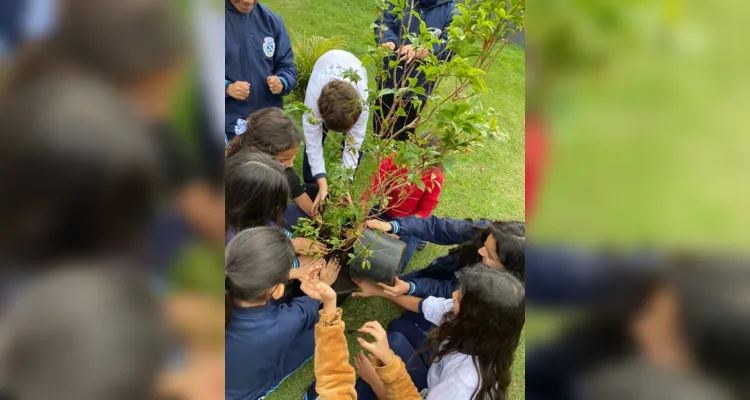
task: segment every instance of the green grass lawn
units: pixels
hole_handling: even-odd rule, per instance
[[[505,141],[490,142],[457,160],[454,176],[446,176],[440,202],[435,212],[438,216],[461,218],[483,218],[524,220],[524,142],[525,82],[525,54],[522,49],[512,46],[506,49],[487,77],[489,92],[483,95],[483,101],[497,110],[497,116],[509,138]],[[263,3],[282,16],[288,29],[323,36],[343,36],[347,41],[347,50],[359,56],[363,55],[368,26],[375,20],[374,2],[359,0],[319,0],[314,2],[302,0],[268,0]],[[400,308],[383,299],[350,299],[342,306],[351,357],[361,349],[355,340],[355,331],[366,321],[377,320],[384,326],[403,312]],[[300,399],[314,379],[313,363],[309,362],[287,379],[268,398],[272,400],[285,400]],[[525,339],[518,348],[510,394],[510,399],[524,399]],[[409,270],[423,268],[436,257],[446,254],[449,248],[431,245],[424,251],[417,252],[410,263]],[[366,158],[362,166],[364,173],[372,172],[375,167],[372,161]]]

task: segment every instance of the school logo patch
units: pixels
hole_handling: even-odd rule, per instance
[[[271,37],[267,37],[264,39],[263,48],[264,54],[268,57],[273,57],[273,56],[275,52],[275,42],[273,38]]]

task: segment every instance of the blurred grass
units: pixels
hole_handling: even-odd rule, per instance
[[[457,159],[454,176],[446,176],[439,204],[434,213],[439,216],[459,218],[524,219],[525,51],[515,46],[508,46],[487,77],[489,92],[482,95],[485,105],[495,107],[497,116],[508,137],[506,142],[492,141]],[[345,0],[341,1],[325,0],[316,1],[302,0],[270,0],[263,3],[283,17],[287,28],[322,36],[341,36],[345,38],[347,50],[360,57],[364,54],[366,35],[369,26],[375,19],[374,4],[369,1]],[[348,299],[343,306],[350,356],[360,351],[355,332],[364,322],[376,320],[385,326],[403,313],[400,308],[385,300],[375,298],[371,299]],[[313,363],[309,362],[289,377],[269,396],[268,400],[285,400],[300,399],[314,379]],[[510,399],[519,400],[525,397],[525,338],[518,348],[510,391]],[[438,257],[447,253],[448,247],[429,245],[425,251],[415,253],[408,270],[422,268]],[[366,156],[361,167],[360,176],[370,176],[376,167],[371,159]],[[368,182],[361,178],[355,185],[354,198]],[[301,151],[295,167],[300,168]],[[373,71],[367,71],[372,83]],[[329,152],[334,147],[327,141]]]

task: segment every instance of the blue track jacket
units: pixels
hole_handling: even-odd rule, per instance
[[[239,13],[229,0],[225,0],[225,86],[236,81],[244,81],[250,83],[250,95],[246,100],[241,101],[225,95],[225,132],[229,141],[235,136],[235,126],[238,119],[244,119],[252,112],[263,108],[274,107],[283,108],[283,97],[295,87],[297,79],[297,71],[293,61],[291,42],[282,19],[262,4],[258,3],[249,14]],[[267,83],[267,77],[277,75],[286,87],[280,95],[272,94]]]

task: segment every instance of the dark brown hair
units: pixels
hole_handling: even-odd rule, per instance
[[[280,229],[267,227],[256,227],[239,232],[227,245],[225,260],[225,328],[228,324],[235,308],[235,300],[250,301],[265,300],[277,285],[286,283],[295,259],[295,251],[288,237]]]
[[[282,108],[266,108],[254,112],[246,119],[247,123],[247,130],[242,134],[235,136],[229,146],[226,153],[227,158],[231,157],[242,151],[255,149],[272,156],[288,150],[300,144],[303,138],[298,129],[293,119],[287,116]]]
[[[349,131],[358,120],[363,109],[357,89],[351,83],[341,80],[333,80],[325,85],[318,100],[318,106],[321,117],[327,129],[337,132],[344,133]]]
[[[258,226],[265,226],[272,222],[282,226],[284,214],[289,196],[289,186],[281,165],[269,155],[255,151],[252,151],[236,155],[228,159],[225,165],[225,212],[226,226],[237,231]]]
[[[525,290],[523,285],[510,273],[479,265],[465,270],[461,280],[461,296],[458,316],[451,312],[446,313],[440,325],[428,334],[428,345],[434,353],[433,363],[449,354],[461,353],[471,356],[479,375],[479,384],[472,398],[478,400],[507,400],[507,390],[511,382],[511,368],[525,322]]]

